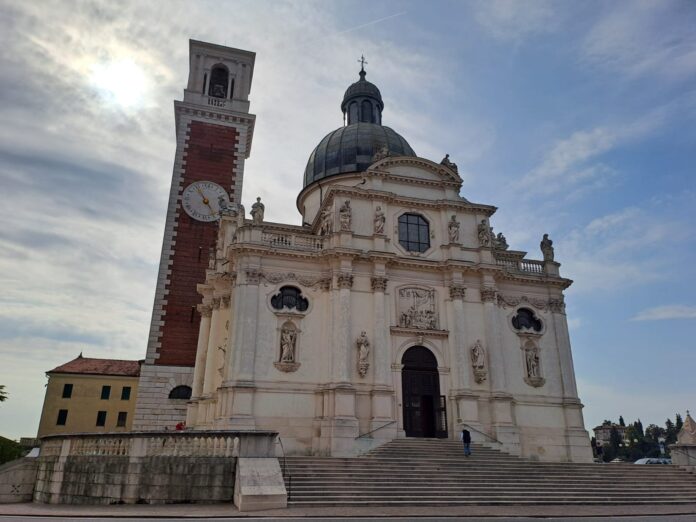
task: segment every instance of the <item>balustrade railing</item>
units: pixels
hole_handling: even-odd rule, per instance
[[[149,457],[177,456],[188,457],[273,457],[276,432],[256,431],[243,432],[237,431],[198,431],[193,430],[177,432],[149,432],[55,435],[42,438],[41,456],[116,456]]]
[[[538,274],[544,274],[544,262],[536,260],[519,259],[502,257],[496,257],[496,265],[505,267],[506,269],[525,273]]]
[[[290,233],[278,233],[264,232],[262,235],[262,242],[274,247],[294,249],[303,250],[318,251],[323,249],[323,238],[314,236]]]

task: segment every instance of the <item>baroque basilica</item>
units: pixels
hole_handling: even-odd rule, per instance
[[[545,234],[541,242],[541,260],[529,259],[490,228],[495,206],[472,202],[461,196],[462,180],[448,154],[441,162],[418,157],[405,138],[383,123],[384,100],[377,86],[367,80],[364,67],[339,102],[344,124],[324,136],[309,156],[297,204],[302,226],[267,222],[260,197],[245,213],[241,199],[245,159],[250,155],[255,116],[248,111],[255,53],[191,40],[189,80],[182,101],[175,102],[177,146],[147,357],[141,373],[134,429],[159,429],[185,420],[188,429],[273,430],[279,432],[288,454],[355,455],[395,438],[418,437],[456,438],[465,426],[477,441],[499,441],[509,453],[541,460],[587,462],[592,456],[577,392],[563,294],[571,281],[560,276],[551,241]]]

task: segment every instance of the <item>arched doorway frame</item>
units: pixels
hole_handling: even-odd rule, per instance
[[[437,371],[437,376],[440,395],[446,397],[448,393],[448,379],[442,377],[449,375],[449,368],[444,365],[443,351],[438,345],[428,340],[421,338],[411,338],[401,343],[395,351],[395,360],[392,367],[395,370],[393,374],[395,387],[397,391],[397,400],[398,402],[396,410],[399,430],[399,437],[406,437],[403,405],[404,401],[403,376],[404,369],[403,358],[406,352],[410,349],[416,347],[426,348],[434,356],[437,366],[433,370]],[[448,418],[446,422],[445,430],[439,430],[439,437],[447,437],[450,428]]]

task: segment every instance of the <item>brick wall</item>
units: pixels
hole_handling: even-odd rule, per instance
[[[172,248],[169,282],[166,287],[167,294],[160,332],[157,365],[194,366],[200,318],[194,308],[201,300],[196,291],[196,284],[204,282],[209,249],[215,245],[217,234],[217,224],[200,222],[189,217],[183,210],[179,198],[177,204],[175,223],[175,243]],[[192,121],[187,129],[183,160],[184,164],[182,180],[179,186],[179,196],[190,183],[201,180],[213,181],[228,190],[234,199],[235,173],[238,138],[238,132],[236,128],[197,121]]]

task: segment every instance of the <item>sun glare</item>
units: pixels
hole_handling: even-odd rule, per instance
[[[121,60],[112,62],[96,64],[92,67],[92,73],[90,77],[90,82],[106,100],[123,108],[133,108],[141,105],[144,100],[146,91],[148,87],[148,82],[143,70],[131,60]]]

